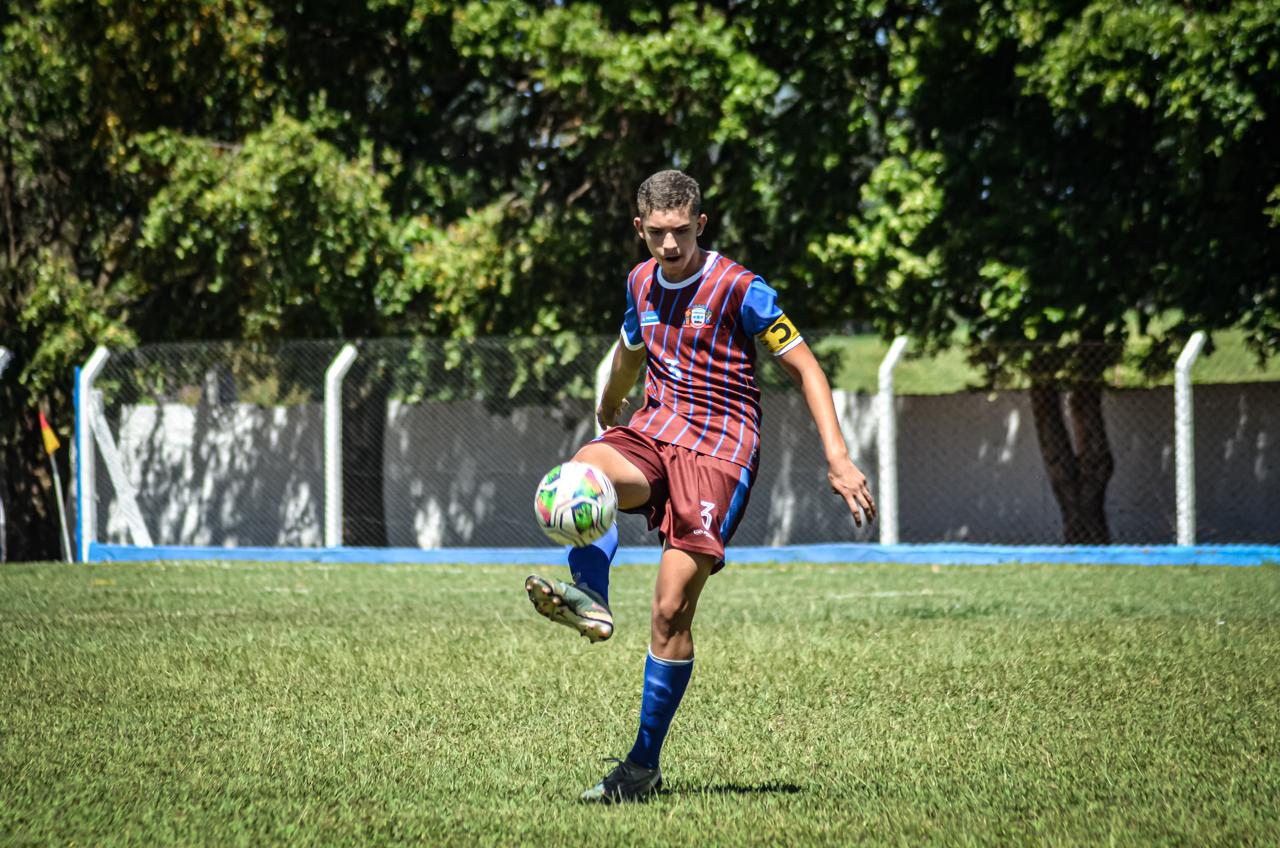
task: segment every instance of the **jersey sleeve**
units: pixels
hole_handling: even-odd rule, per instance
[[[777,357],[796,347],[803,340],[798,331],[777,304],[777,293],[761,277],[756,277],[750,283],[742,302],[740,318],[744,329],[748,334],[757,338]]]
[[[638,313],[630,282],[629,280],[626,290],[626,309],[621,331],[621,341],[629,350],[637,350],[645,345],[641,336]]]

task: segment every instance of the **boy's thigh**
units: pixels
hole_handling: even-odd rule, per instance
[[[724,460],[676,447],[663,451],[666,458],[668,496],[666,507],[661,523],[661,534],[671,547],[690,552],[710,555],[715,558],[717,571],[724,563],[725,549],[737,528],[748,501],[753,480],[749,469]]]
[[[619,508],[624,511],[646,511],[655,490],[665,491],[662,461],[653,441],[624,427],[616,427],[605,431],[601,436],[585,445],[575,454],[574,460],[591,464],[601,469],[612,481],[617,492]]]

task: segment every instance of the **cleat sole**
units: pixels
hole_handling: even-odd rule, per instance
[[[611,637],[613,630],[611,623],[577,615],[556,591],[550,582],[536,575],[531,575],[526,579],[525,588],[528,596],[537,613],[551,621],[572,628],[593,643],[604,641]]]

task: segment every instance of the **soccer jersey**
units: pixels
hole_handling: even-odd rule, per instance
[[[684,281],[667,281],[653,258],[635,267],[628,278],[626,307],[621,340],[631,350],[646,349],[645,405],[631,418],[628,426],[658,441],[678,445],[749,468],[756,466],[759,445],[760,393],[755,380],[755,337],[759,335],[775,355],[785,354],[802,340],[778,306],[776,292],[761,278],[734,261],[710,251],[700,271]]]

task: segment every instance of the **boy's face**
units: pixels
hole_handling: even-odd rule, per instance
[[[635,218],[633,222],[637,232],[661,267],[664,277],[672,281],[679,281],[687,278],[698,270],[701,260],[697,242],[707,222],[707,215],[699,214],[695,219],[690,208],[679,209],[655,210],[644,216]]]

